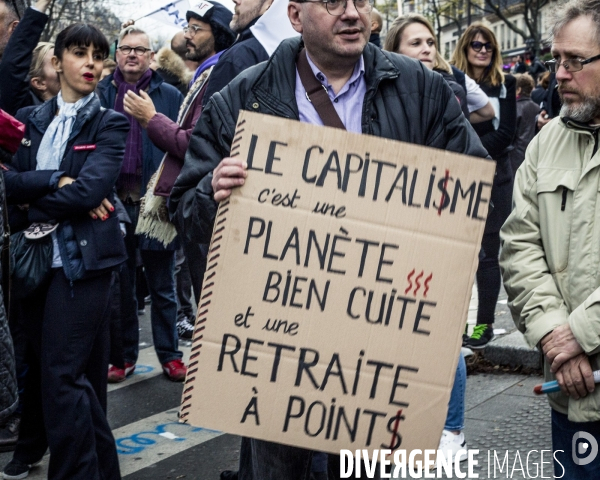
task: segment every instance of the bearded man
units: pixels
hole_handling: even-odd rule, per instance
[[[513,197],[514,207],[501,232],[503,243],[501,258],[504,282],[513,318],[529,343],[544,352],[544,371],[546,380],[558,380],[561,391],[548,395],[552,413],[552,430],[556,478],[583,479],[600,478],[600,459],[597,454],[600,437],[600,389],[595,389],[593,371],[600,368],[600,225],[595,225],[600,212],[600,155],[599,151],[600,111],[600,0],[571,0],[558,11],[553,31],[552,60],[546,64],[555,73],[563,105],[559,116],[546,125],[530,144],[524,162],[517,172]],[[592,447],[581,457],[586,449],[582,442]]]

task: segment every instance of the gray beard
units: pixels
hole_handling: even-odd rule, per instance
[[[569,118],[582,123],[588,123],[596,118],[600,117],[600,98],[594,98],[586,97],[583,102],[583,103],[575,105],[570,105],[565,102],[561,108],[560,116]]]

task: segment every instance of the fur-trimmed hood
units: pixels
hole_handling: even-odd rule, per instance
[[[168,72],[180,79],[181,83],[187,86],[193,77],[193,72],[188,69],[185,63],[174,51],[167,47],[162,47],[157,53],[155,57],[156,62],[159,68]]]

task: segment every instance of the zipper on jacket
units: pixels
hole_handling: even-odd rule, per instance
[[[562,200],[561,207],[561,211],[565,211],[566,206],[567,196],[568,191],[567,187],[563,186]]]
[[[373,115],[371,111],[368,112],[366,107],[367,101],[371,105],[374,98],[378,90],[380,85],[383,80],[391,80],[396,79],[399,75],[391,75],[387,76],[384,76],[380,78],[377,78],[372,90],[368,89],[365,93],[365,96],[363,100],[363,108],[361,114],[361,127],[368,126],[367,131],[363,131],[362,133],[373,134],[373,123],[374,119]],[[369,93],[371,93],[368,98]]]

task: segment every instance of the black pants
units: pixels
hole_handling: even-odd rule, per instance
[[[66,278],[62,269],[55,269],[48,284],[24,303],[24,327],[27,337],[27,361],[29,368],[23,402],[23,414],[18,442],[14,455],[15,459],[30,464],[40,460],[49,446],[51,453],[48,476],[49,480],[119,480],[120,474],[115,442],[106,418],[107,373],[109,349],[109,322],[108,307],[111,273],[106,272],[93,278],[70,283]]]
[[[187,238],[183,235],[181,235],[183,249],[187,262],[191,279],[193,291],[196,303],[198,304],[201,294],[203,280],[207,264],[208,245],[188,242]]]
[[[477,324],[494,324],[495,310],[501,286],[501,276],[499,264],[500,236],[499,232],[493,232],[491,233],[485,233],[482,240],[479,265],[476,274],[478,293],[478,301]]]

